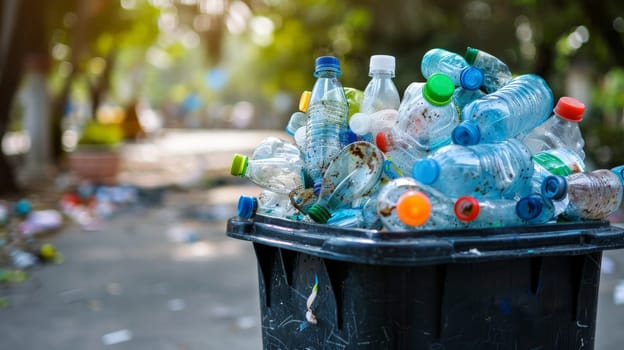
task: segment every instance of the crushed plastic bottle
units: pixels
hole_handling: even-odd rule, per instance
[[[468,64],[468,62],[460,55],[444,49],[438,48],[434,48],[425,53],[421,61],[421,71],[425,79],[429,79],[434,74],[441,73],[451,78],[455,86],[470,90],[476,90],[480,88],[484,80],[484,74],[477,68]]]
[[[318,189],[318,201],[309,209],[307,214],[316,222],[325,223],[329,220],[332,212],[338,209],[350,207],[354,200],[368,193],[379,181],[382,175],[384,158],[383,153],[373,144],[364,141],[360,141],[351,144],[344,148],[332,161],[328,167],[322,182]]]
[[[377,197],[377,212],[385,228],[391,231],[402,231],[432,229],[445,229],[463,227],[462,223],[456,219],[453,209],[454,202],[442,193],[411,178],[404,177],[392,180],[381,189]]]
[[[276,137],[267,137],[258,144],[254,150],[250,159],[255,160],[271,158],[278,158],[291,159],[295,161],[301,161],[301,151],[293,144]]]
[[[235,154],[232,160],[230,169],[230,173],[235,176],[239,176],[247,178],[259,186],[281,194],[287,194],[296,187],[302,185],[302,161],[284,158],[276,158],[250,159],[246,156],[239,154]]]
[[[585,158],[584,145],[584,141],[578,124],[582,121],[585,110],[584,104],[580,101],[571,97],[561,97],[558,101],[554,109],[554,114],[542,124],[532,130],[523,140],[532,153],[536,153],[550,149],[557,148],[561,148],[568,149],[578,154],[582,160]]]
[[[315,76],[317,80],[313,88],[307,113],[306,138],[304,149],[305,157],[305,169],[314,182],[320,184],[323,180],[323,176],[330,162],[348,142],[348,105],[344,90],[338,78],[341,74],[339,60],[332,56],[323,56],[316,59]]]
[[[511,138],[523,136],[535,127],[541,124],[549,117],[553,107],[553,94],[549,86],[540,76],[533,74],[517,76],[500,89],[468,104],[462,110],[462,122],[452,132],[452,142],[463,145],[473,145],[479,143],[484,143],[500,141]]]
[[[512,78],[512,74],[507,65],[502,61],[496,57],[484,51],[470,47],[469,46],[466,50],[464,57],[467,63],[481,70],[484,77],[483,82],[483,88],[488,93],[494,92],[506,85]]]
[[[608,169],[601,169],[590,172],[582,173],[576,173],[565,177],[555,175],[546,177],[543,182],[542,191],[544,197],[554,200],[567,200],[567,205],[561,216],[568,220],[595,220],[604,219],[619,209],[622,202],[624,174],[623,175],[624,166],[620,166],[610,170]]]
[[[451,198],[456,198],[466,195],[485,198],[506,198],[513,199],[528,195],[531,190],[531,179],[534,171],[530,152],[519,140],[511,139],[500,143],[490,144],[480,144],[472,146],[450,145],[441,148],[425,159],[414,162],[412,175],[417,180],[424,184],[430,185]]]

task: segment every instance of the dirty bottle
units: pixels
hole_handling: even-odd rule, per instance
[[[579,155],[581,159],[585,159],[584,145],[584,141],[578,124],[582,121],[585,108],[584,104],[580,101],[571,97],[561,97],[558,101],[554,109],[554,114],[543,123],[531,131],[523,140],[532,153],[536,153],[546,150],[556,148],[565,148],[574,151]]]
[[[276,193],[268,190],[264,190],[256,197],[243,195],[239,197],[237,208],[237,213],[239,217],[247,219],[253,218],[257,214],[261,214],[275,217],[286,218],[292,218],[298,212],[292,205],[288,196],[288,195]]]
[[[460,197],[455,201],[454,208],[455,214],[459,220],[465,223],[467,227],[472,228],[502,227],[511,226],[519,226],[529,224],[538,224],[545,223],[555,218],[553,203],[539,194],[531,194],[518,200],[510,199],[480,199],[470,196],[464,196]]]
[[[485,93],[479,89],[472,90],[466,89],[462,87],[457,87],[453,93],[452,100],[456,107],[460,110],[465,106],[473,101],[485,96]]]
[[[314,75],[317,79],[313,87],[307,112],[308,116],[306,127],[306,138],[304,150],[306,162],[305,166],[308,173],[314,182],[320,184],[323,180],[323,175],[333,157],[337,155],[348,142],[348,105],[344,90],[338,78],[341,74],[340,65],[338,59],[332,56],[321,56],[316,59],[316,65]]]
[[[377,197],[377,212],[385,228],[391,231],[403,231],[429,229],[445,229],[463,227],[462,223],[455,217],[453,209],[454,202],[442,193],[411,178],[403,177],[388,182],[380,191]]]
[[[439,48],[434,48],[425,53],[421,61],[421,71],[425,79],[429,79],[433,74],[440,73],[444,74],[451,78],[455,86],[470,90],[475,90],[480,88],[483,83],[484,77],[482,72],[477,68],[468,64],[466,60],[459,54]]]
[[[382,131],[391,129],[397,122],[398,111],[395,109],[382,109],[371,114],[361,113],[357,113],[352,116],[349,122],[350,129],[356,134],[360,136],[375,135]]]
[[[512,74],[507,65],[502,61],[496,57],[484,51],[472,47],[468,47],[465,53],[464,57],[467,63],[481,70],[484,78],[482,86],[487,93],[491,93],[499,89],[509,82],[512,78]]]
[[[240,154],[235,154],[232,160],[230,171],[231,175],[244,177],[261,187],[282,194],[287,194],[296,187],[302,185],[302,171],[303,163],[301,160],[282,158],[248,159],[248,157]]]
[[[619,166],[612,169],[601,169],[590,172],[580,173],[576,173],[565,177],[554,175],[545,178],[542,187],[542,192],[545,197],[554,200],[565,200],[567,205],[561,216],[566,219],[572,220],[595,219],[604,219],[619,209],[622,201],[623,189],[623,175],[624,166]]]
[[[548,118],[553,108],[553,94],[547,83],[540,76],[533,74],[517,76],[499,90],[471,102],[462,109],[462,121],[452,132],[453,143],[464,145],[501,141],[510,138],[523,136]]]
[[[366,194],[377,185],[382,175],[384,158],[383,153],[373,144],[363,141],[359,141],[350,144],[344,148],[330,163],[320,186],[315,183],[314,193],[318,193],[318,201],[308,209],[307,215],[317,223],[326,223],[331,216],[332,212],[338,209],[351,207],[352,202]]]
[[[424,184],[429,185],[452,198],[468,195],[476,197],[517,199],[531,193],[531,179],[534,171],[530,152],[520,140],[510,139],[505,141],[493,144],[480,144],[472,146],[465,146],[453,144],[443,147],[436,151],[427,158],[416,161],[413,166],[412,177]]]
[[[330,218],[327,222],[329,225],[347,228],[381,229],[382,225],[376,210],[376,197],[369,196],[364,202],[362,206],[351,208],[345,208],[339,209],[333,212]]]

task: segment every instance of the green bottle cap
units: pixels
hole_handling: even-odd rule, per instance
[[[426,100],[431,103],[435,105],[442,106],[448,104],[450,101],[455,89],[455,86],[451,78],[441,73],[437,73],[430,76],[425,85],[422,92]]]
[[[331,216],[331,214],[328,209],[321,205],[317,203],[310,207],[308,211],[308,215],[316,222],[326,224],[329,219]]]
[[[471,47],[467,47],[464,57],[464,58],[468,64],[473,65],[476,58],[478,54],[479,50]]]
[[[242,176],[245,172],[247,167],[248,161],[248,157],[240,154],[235,154],[232,160],[230,171],[231,175],[238,176]]]

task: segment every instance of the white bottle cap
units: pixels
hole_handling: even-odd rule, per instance
[[[367,134],[370,130],[370,115],[363,113],[356,113],[351,116],[349,121],[349,125],[351,130],[356,134],[361,136]]]
[[[301,126],[303,127],[298,128],[294,135],[294,139],[297,146],[301,149],[305,148],[306,136],[306,126]]]
[[[369,72],[380,71],[390,72],[394,75],[395,69],[395,57],[388,55],[373,55],[370,59]]]

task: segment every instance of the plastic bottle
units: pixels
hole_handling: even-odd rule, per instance
[[[532,193],[542,193],[542,185],[544,180],[547,176],[556,175],[564,176],[585,171],[585,164],[578,154],[568,149],[561,148],[557,148],[543,151],[533,155],[532,159],[534,166],[534,171],[531,182],[532,184]],[[567,202],[559,200],[554,201],[556,215],[561,214],[565,209]]]
[[[553,94],[547,83],[540,76],[533,74],[517,76],[500,89],[468,104],[462,110],[462,122],[452,132],[452,138],[454,143],[465,145],[500,141],[514,137],[520,137],[542,123],[549,117],[553,107]]]
[[[360,109],[360,113],[370,114],[385,109],[398,109],[400,102],[400,97],[397,89],[392,79],[395,75],[395,57],[386,55],[374,55],[370,57],[369,72],[371,79],[364,91],[364,95]]]
[[[301,160],[301,153],[297,146],[284,140],[272,136],[264,139],[256,147],[250,158],[254,160],[258,159],[275,158],[281,158],[292,159],[296,161]]]
[[[571,97],[561,97],[558,101],[554,109],[554,114],[543,123],[531,131],[523,140],[532,153],[536,153],[553,148],[567,148],[577,153],[581,159],[585,159],[584,142],[578,123],[582,121],[585,108],[584,104],[580,101]]]
[[[302,186],[302,161],[284,158],[249,159],[246,155],[235,154],[232,160],[230,169],[230,173],[235,176],[239,176],[247,178],[257,185],[275,192],[283,194],[287,194],[297,186]]]
[[[329,165],[320,187],[315,184],[315,192],[319,193],[317,202],[309,208],[307,213],[315,222],[326,223],[332,212],[338,209],[350,207],[354,200],[368,193],[380,180],[383,170],[384,155],[374,144],[363,141],[359,141],[348,145],[339,153]]]
[[[339,60],[332,56],[323,56],[316,59],[315,76],[317,80],[313,88],[307,113],[308,117],[306,128],[305,156],[306,162],[306,170],[315,183],[321,183],[325,172],[331,160],[348,142],[347,138],[348,128],[348,108],[346,95],[338,78],[341,74]]]
[[[484,51],[472,47],[468,47],[465,53],[464,57],[467,63],[481,70],[483,74],[484,78],[482,86],[487,93],[491,93],[499,89],[509,82],[512,78],[512,74],[507,65],[502,61],[496,57]]]
[[[375,139],[377,145],[405,175],[410,173],[413,162],[426,156],[432,151],[450,143],[450,133],[458,122],[457,111],[451,101],[451,97],[454,91],[454,86],[450,78],[442,74],[433,74],[422,89],[422,93],[410,100],[404,99],[399,108],[398,122],[392,129],[379,132]]]
[[[452,100],[456,107],[460,110],[465,106],[473,101],[483,97],[485,93],[479,89],[473,90],[466,89],[461,87],[457,87],[453,93]]]
[[[391,231],[403,231],[429,229],[442,229],[463,227],[462,223],[456,219],[453,209],[454,202],[439,191],[420,183],[412,178],[402,177],[388,182],[380,191],[377,197],[377,212],[385,228]]]
[[[413,166],[412,176],[420,182],[433,187],[452,198],[468,195],[476,197],[493,198],[506,198],[511,199],[523,197],[531,192],[531,179],[534,171],[529,150],[519,140],[511,139],[500,143],[490,144],[481,144],[472,146],[448,145],[438,150],[427,158],[416,161]]]
[[[477,228],[519,226],[521,225],[546,223],[555,217],[553,203],[539,194],[532,194],[517,201],[512,199],[483,199],[479,200],[471,196],[464,196],[460,197],[455,201],[454,210],[456,217],[461,221],[465,223],[468,228]]]
[[[374,135],[382,131],[391,129],[397,123],[398,111],[395,109],[382,109],[384,110],[377,111],[371,114],[361,113],[357,113],[352,116],[349,122],[350,129],[356,134],[361,136]]]
[[[426,82],[411,82],[405,90],[403,96],[403,100],[406,101],[411,100],[422,94],[422,89],[423,89]]]
[[[240,196],[237,207],[237,213],[239,217],[249,219],[254,217],[258,213],[270,216],[285,218],[290,218],[298,212],[292,205],[288,196],[288,195],[281,194],[266,190],[264,190],[259,194],[257,198],[252,196]]]
[[[294,136],[296,131],[300,128],[305,126],[307,122],[307,117],[306,113],[310,98],[312,92],[308,91],[303,91],[300,97],[299,104],[299,111],[292,114],[286,127],[285,130],[290,136]]]
[[[590,172],[573,174],[566,177],[554,175],[546,177],[543,182],[542,191],[543,195],[547,198],[555,200],[567,200],[567,205],[561,216],[566,219],[573,220],[591,219],[595,220],[600,219],[604,219],[619,209],[622,201],[623,191],[623,175],[624,166],[620,166],[610,170],[608,169],[601,169]]]
[[[460,55],[440,48],[434,48],[425,53],[421,61],[421,71],[425,79],[429,79],[433,74],[440,73],[444,74],[451,78],[455,86],[460,86],[466,89],[473,90],[479,89],[483,83],[484,79],[483,73],[477,68],[468,64],[464,58]]]
[[[382,225],[376,210],[376,197],[369,197],[362,207],[352,208],[345,208],[339,209],[333,212],[330,218],[327,222],[329,225],[347,228],[381,229]]]

